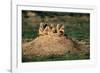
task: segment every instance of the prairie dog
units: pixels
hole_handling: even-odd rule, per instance
[[[61,25],[59,24],[58,23],[56,27],[57,33],[58,33]]]
[[[39,35],[42,35],[47,34],[47,24],[46,23],[42,23],[41,21],[39,29]]]
[[[56,25],[55,24],[51,24],[52,30],[53,33],[57,33]]]
[[[62,25],[59,30],[58,33],[60,35],[64,35],[64,25]]]
[[[52,28],[49,26],[47,26],[48,30],[48,34],[50,34],[52,32]]]
[[[53,28],[54,26],[54,24],[50,24],[50,27]]]
[[[40,23],[39,31],[39,35],[43,35],[43,34],[44,26],[43,28],[44,24],[45,23]]]
[[[48,35],[48,26],[46,26],[43,31],[43,35]]]

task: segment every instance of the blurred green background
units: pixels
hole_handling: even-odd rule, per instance
[[[64,24],[65,26],[65,33],[64,31],[65,36],[68,35],[68,36],[77,40],[84,40],[89,41],[90,31],[90,14],[88,13],[73,13],[69,12],[71,13],[65,12],[56,12],[40,11],[34,11],[22,10],[22,38],[24,42],[26,38],[28,42],[29,41],[31,40],[29,39],[33,39],[38,36],[38,31],[40,22],[44,22],[56,24]]]

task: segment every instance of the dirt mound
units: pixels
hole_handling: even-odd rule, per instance
[[[23,44],[22,45],[22,52],[23,56],[30,56],[28,57],[37,56],[43,56],[58,55],[64,55],[70,53],[77,53],[84,52],[88,52],[87,47],[81,44],[79,44],[75,42],[71,39],[70,39],[66,36],[64,36],[64,27],[63,25],[59,25],[59,23],[56,27],[49,25],[45,24],[41,24],[39,30],[39,35],[38,37],[34,39],[30,42]]]
[[[75,53],[79,51],[81,49],[76,48],[76,44],[71,40],[64,36],[50,35],[46,35],[44,36],[40,36],[28,43],[26,43],[22,45],[23,51],[23,55],[29,56],[27,55],[31,56],[35,56],[33,55],[37,56],[41,56],[56,55],[63,55],[67,53]]]

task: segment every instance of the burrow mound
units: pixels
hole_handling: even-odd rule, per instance
[[[78,53],[82,51],[82,47],[85,48],[87,48],[83,46],[79,47],[81,46],[79,45],[70,39],[64,36],[59,36],[55,34],[54,35],[50,35],[40,36],[30,42],[26,43],[22,45],[23,56],[42,56],[57,55],[63,55],[67,53]]]

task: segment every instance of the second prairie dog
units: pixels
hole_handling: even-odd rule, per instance
[[[56,27],[54,24],[51,24],[53,34],[54,33],[56,33],[57,32]]]
[[[61,26],[60,24],[57,24],[56,28],[57,32],[58,33]]]
[[[59,30],[62,34],[63,36],[64,34],[64,25],[62,25]]]
[[[64,25],[58,24],[56,28],[57,30],[57,34],[60,35],[64,35]]]

